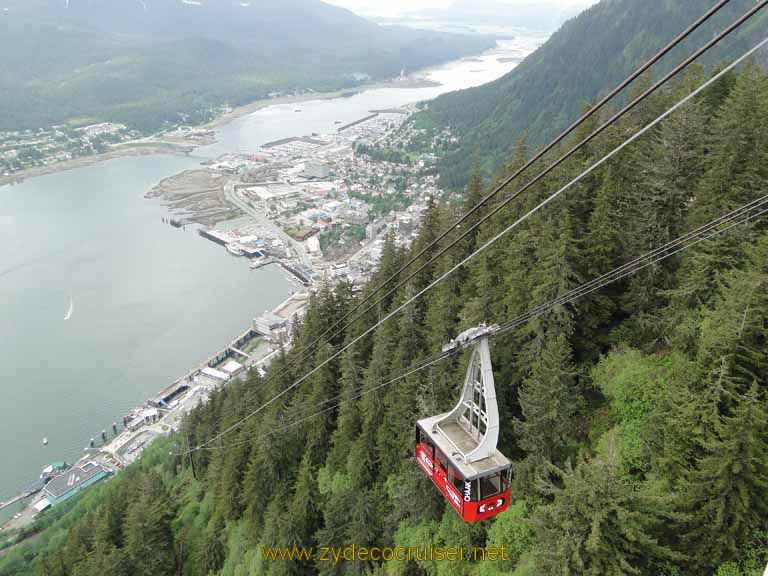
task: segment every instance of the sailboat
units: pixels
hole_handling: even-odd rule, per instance
[[[65,317],[64,320],[67,321],[70,319],[73,313],[74,307],[74,303],[72,298],[70,298],[70,303]]]

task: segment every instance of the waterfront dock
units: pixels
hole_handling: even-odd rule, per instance
[[[379,116],[379,112],[374,112],[366,116],[353,122],[349,123],[339,127],[337,131],[340,133],[345,131],[353,127],[366,122],[375,118]]]
[[[23,491],[19,494],[12,498],[6,501],[0,502],[0,511],[1,511],[37,493],[42,489],[42,485],[38,486],[37,483],[31,486]]]

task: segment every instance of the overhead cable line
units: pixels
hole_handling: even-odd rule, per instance
[[[299,359],[291,362],[289,366],[299,366],[313,355],[317,344],[332,332],[331,339],[346,330],[353,321],[338,327],[359,310],[380,291],[398,277],[420,258],[444,239],[455,229],[471,217],[515,179],[557,146],[617,95],[724,8],[731,0],[719,0],[716,4],[617,86],[569,127],[494,189],[435,239],[414,256],[394,274],[356,304],[309,344]],[[510,202],[526,191],[527,187],[513,195],[507,201],[468,230],[402,281],[358,315],[362,316],[377,306],[426,267],[440,257]],[[665,79],[644,93],[587,139],[577,144],[567,155],[538,175],[539,180],[603,131],[613,122],[627,113],[676,74],[669,74]],[[758,10],[754,9],[746,13],[747,20]],[[762,8],[768,0],[764,0],[758,9]],[[692,61],[698,57],[698,53],[688,60]],[[739,23],[721,37],[729,34]]]
[[[757,199],[737,209],[646,253],[641,256],[579,286],[545,303],[535,307],[523,314],[499,326],[491,335],[497,335],[518,327],[560,305],[565,305],[618,281],[654,264],[669,258],[702,242],[763,215],[768,211],[768,194]],[[345,396],[340,394],[317,403],[312,409],[331,403]],[[306,413],[309,409],[301,409],[290,415],[294,418]]]
[[[768,213],[768,194],[759,199],[728,214],[716,220],[701,228],[698,233],[690,233],[678,240],[656,249],[637,259],[630,265],[625,265],[574,289],[567,293],[554,299],[546,304],[535,308],[501,326],[493,335],[497,335],[512,330],[545,313],[553,307],[568,304],[582,297],[642,270],[736,227],[747,223]]]
[[[500,183],[488,194],[409,260],[398,270],[355,305],[306,347],[307,352],[295,363],[299,364],[311,356],[314,348],[320,341],[333,332],[331,339],[343,332],[352,322],[348,322],[338,330],[335,330],[378,293],[395,280],[413,264],[441,242],[463,223],[469,219],[512,182],[561,143],[578,128],[639,77],[686,39],[727,5],[730,0],[719,0],[716,4],[618,85],[552,141],[540,150],[528,161]],[[587,139],[576,145],[567,155],[537,177],[542,178],[599,134],[611,123],[630,111],[663,84],[665,80],[638,98],[635,102],[613,118]],[[362,316],[377,306],[427,266],[449,250],[488,218],[486,217],[434,256],[428,262],[406,278],[358,315]],[[522,190],[516,193],[509,201],[513,200],[526,190]],[[692,58],[697,58],[701,52]]]
[[[517,227],[524,221],[554,200],[656,126],[754,54],[768,43],[768,38],[766,38],[720,71],[651,122],[641,129],[555,192],[517,219],[505,229],[490,239],[442,275],[401,304],[359,335],[347,343],[300,378],[285,388],[249,414],[197,447],[197,449],[205,447],[238,427],[251,418],[277,401],[302,383],[308,378],[388,320],[410,305],[434,287]],[[768,4],[768,0],[762,0],[761,6]]]
[[[330,411],[345,403],[357,400],[364,396],[389,386],[405,378],[428,368],[451,356],[453,352],[443,352],[425,359],[394,376],[390,376],[375,386],[359,391],[335,404],[307,416],[295,419],[258,438],[264,438],[287,430]],[[182,453],[172,453],[172,455],[181,456],[201,450],[210,451],[223,450],[243,445],[252,442],[255,438],[248,438],[231,444],[214,446],[201,446]],[[341,398],[345,395],[339,395],[333,399]]]
[[[639,257],[631,262],[618,267],[610,272],[581,285],[497,327],[488,334],[491,338],[515,329],[558,306],[570,303],[597,290],[638,272],[647,267],[669,258],[746,223],[768,214],[768,194],[712,221],[662,246],[656,248]],[[329,412],[341,406],[392,385],[411,375],[431,367],[459,351],[458,349],[442,352],[422,360],[417,364],[374,385],[345,398],[344,394],[336,396],[333,400],[342,399],[334,404],[308,414],[309,408],[287,423],[267,433],[243,439],[227,445],[209,446],[202,446],[186,452],[172,454],[176,456],[185,456],[191,452],[203,450],[210,451],[224,450],[240,446],[284,432],[305,422]],[[315,408],[327,403],[325,401],[317,404]]]

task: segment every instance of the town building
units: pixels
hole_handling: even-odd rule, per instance
[[[94,484],[107,477],[111,473],[97,462],[89,461],[83,464],[76,465],[71,468],[65,473],[51,480],[43,489],[45,498],[51,506],[55,506],[67,500]]]
[[[321,179],[327,178],[330,173],[330,169],[328,165],[324,163],[315,161],[308,161],[305,165],[303,175],[308,178]]]
[[[286,326],[287,322],[286,319],[271,312],[266,312],[254,320],[253,325],[254,330],[265,336],[270,336],[274,330],[278,330]]]

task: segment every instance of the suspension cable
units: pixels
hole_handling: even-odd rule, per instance
[[[500,333],[519,326],[559,305],[564,305],[637,272],[660,261],[668,258],[701,242],[765,213],[768,208],[755,214],[749,213],[768,206],[768,194],[757,199],[692,231],[608,272],[581,285],[568,292],[534,308],[504,324],[496,331]],[[342,398],[344,393],[318,402],[315,408]],[[307,412],[307,409],[298,409],[290,416],[295,417]],[[726,228],[721,228],[725,225],[730,225]]]
[[[582,297],[664,260],[714,237],[760,217],[768,212],[768,195],[761,197],[759,202],[750,208],[743,207],[731,213],[716,226],[712,226],[698,234],[689,238],[675,246],[659,251],[654,256],[650,253],[639,259],[634,267],[624,269],[621,273],[617,269],[585,285],[580,286],[563,295],[520,316],[502,325],[494,334],[500,334],[514,329],[536,317],[540,316],[556,306],[568,304]],[[748,213],[759,208],[763,209],[753,214]],[[720,228],[723,224],[729,224],[725,227]]]
[[[252,417],[268,407],[305,381],[308,378],[388,320],[410,305],[434,287],[517,227],[524,221],[554,200],[656,126],[672,114],[735,68],[768,43],[768,37],[759,43],[701,85],[651,122],[589,167],[500,232],[431,283],[401,304],[359,335],[346,344],[293,383],[282,390],[249,414],[197,447],[203,448],[240,426]],[[768,0],[763,0],[762,5],[768,4]]]
[[[647,267],[669,258],[728,231],[738,226],[743,225],[768,213],[768,194],[712,221],[705,225],[643,255],[638,258],[545,303],[501,325],[490,333],[488,337],[494,337],[508,332],[547,312],[555,307],[572,302],[597,290],[638,272]],[[431,367],[459,351],[451,350],[422,360],[418,364],[353,395],[325,408],[294,419],[290,422],[267,433],[243,439],[227,445],[211,446],[201,446],[183,453],[170,453],[176,456],[185,456],[192,452],[204,450],[208,451],[225,450],[243,445],[281,433],[343,405],[392,385],[409,376]],[[340,394],[336,399],[344,397]],[[324,405],[325,401],[316,406]]]
[[[389,378],[372,387],[361,390],[331,406],[304,417],[296,419],[268,433],[261,435],[258,439],[265,438],[287,430],[300,424],[330,411],[345,403],[358,400],[362,397],[387,387],[411,375],[426,369],[448,358],[453,352],[443,352],[423,360],[415,366],[401,372],[395,376]],[[201,446],[182,453],[172,453],[172,455],[181,456],[194,452],[204,450],[208,451],[225,450],[252,442],[255,438],[251,437],[228,445],[208,446]],[[336,399],[344,396],[339,394]]]
[[[472,216],[500,192],[565,139],[613,98],[712,17],[727,4],[728,0],[721,0],[706,13],[632,74],[593,107],[585,113],[565,131],[537,153],[519,169],[505,179],[447,229],[414,256],[395,273],[354,306],[306,347],[308,352],[296,362],[299,364],[311,356],[312,350],[320,341],[361,308],[369,300],[398,277],[420,258],[446,238],[451,232]],[[524,193],[602,133],[611,125],[636,107],[704,53],[743,24],[747,20],[764,7],[768,1],[765,0],[745,14],[738,20],[679,65],[665,77],[612,117],[528,183],[438,252],[356,316],[357,319],[375,308],[418,274],[450,250],[485,222]],[[351,325],[354,318],[333,333],[330,339],[342,333]]]

